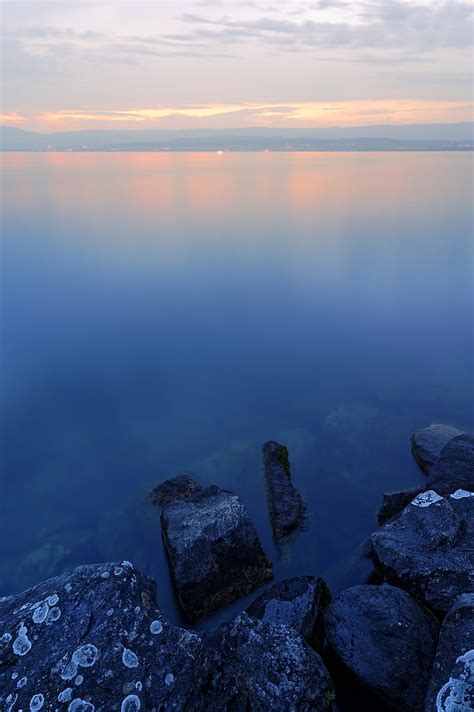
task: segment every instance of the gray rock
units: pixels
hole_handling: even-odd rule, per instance
[[[445,618],[441,628],[437,651],[426,701],[426,712],[466,712],[474,710],[474,592],[462,596],[457,600]]]
[[[292,483],[287,447],[271,440],[262,445],[262,451],[267,491],[268,505],[275,542],[283,542],[291,532],[303,524],[305,517],[305,508],[301,496]]]
[[[457,596],[474,589],[474,571],[472,553],[474,546],[474,497],[467,491],[459,490],[444,497],[429,489],[417,497],[403,511],[399,517],[387,523],[372,535],[372,555],[375,566],[388,582],[406,589],[412,596],[425,603],[435,611],[446,614]]]
[[[238,496],[234,493],[211,486],[166,507],[161,514],[162,531],[176,590],[181,607],[190,620],[197,620],[259,587],[272,578],[272,565],[265,554],[253,523]]]
[[[438,625],[433,616],[425,612],[406,592],[388,585],[377,586],[359,585],[344,591],[329,605],[324,614],[326,637],[330,648],[349,673],[350,681],[354,678],[367,690],[397,711],[410,712],[422,711],[433,658],[435,653]]]
[[[442,450],[437,460],[434,464],[427,478],[427,486],[431,489],[435,489],[438,493],[443,493],[451,492],[457,489],[464,489],[470,491],[474,491],[474,437],[467,434],[453,438]]]
[[[198,695],[200,704],[191,709],[237,712],[259,711],[298,712],[328,712],[334,697],[332,683],[319,655],[309,647],[296,631],[286,626],[273,623],[264,623],[243,613],[234,620],[209,633],[205,652],[208,662],[208,676],[203,675]]]
[[[244,615],[208,633],[197,634],[169,624],[162,616],[155,603],[155,584],[126,562],[82,567],[70,573],[47,581],[17,596],[0,601],[0,710],[57,710],[63,712],[136,712],[141,709],[174,712],[221,710],[230,712],[324,710],[333,696],[331,682],[318,654],[311,650],[296,632],[282,625],[266,624]]]
[[[155,606],[155,584],[127,563],[79,567],[71,573],[48,580],[0,605],[0,639],[3,647],[0,671],[0,710],[41,709],[31,705],[31,700],[44,701],[42,709],[92,712],[96,710],[146,710],[161,702],[169,710],[173,701],[184,710],[191,693],[195,663],[202,647],[201,638],[167,623]],[[179,678],[179,687],[171,681]]]
[[[413,456],[423,472],[428,473],[447,443],[455,437],[463,434],[463,431],[451,426],[435,423],[414,433],[411,438],[411,443]]]
[[[377,518],[379,525],[382,525],[399,515],[402,510],[419,494],[420,494],[426,490],[426,486],[420,486],[422,487],[388,493],[383,493],[383,503],[378,513]]]
[[[149,498],[154,506],[162,506],[187,497],[202,489],[202,488],[194,479],[191,475],[184,473],[170,478],[153,488],[149,494]]]
[[[251,616],[260,619],[265,623],[270,622],[283,624],[294,628],[314,649],[321,650],[323,638],[322,621],[322,612],[331,600],[331,594],[323,579],[309,576],[301,576],[279,582],[269,586],[247,609],[247,613]]]

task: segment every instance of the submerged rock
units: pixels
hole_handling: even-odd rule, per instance
[[[0,601],[0,710],[49,710],[95,712],[110,710],[129,712],[158,709],[177,712],[219,710],[254,712],[298,710],[327,710],[333,697],[331,682],[318,654],[311,650],[295,631],[285,626],[255,620],[244,614],[212,631],[199,635],[167,623],[155,604],[155,584],[126,562],[80,567],[71,573],[47,581],[17,596]]]
[[[442,450],[437,460],[434,464],[427,478],[427,486],[432,489],[444,494],[459,489],[464,489],[470,491],[474,491],[474,437],[467,434],[454,437]]]
[[[399,517],[387,523],[372,535],[372,554],[376,568],[380,571],[388,582],[406,589],[415,598],[424,602],[435,611],[446,614],[456,597],[474,589],[474,572],[472,554],[474,547],[474,495],[464,490],[459,490],[443,497],[433,490],[429,490],[417,496],[403,511]]]
[[[426,490],[426,486],[415,488],[388,493],[383,493],[383,503],[379,510],[377,517],[379,525],[382,525],[399,515],[400,513],[417,496]]]
[[[386,584],[381,586],[361,585],[343,591],[326,609],[324,616],[326,638],[331,650],[349,673],[350,681],[354,679],[367,690],[378,697],[395,710],[407,712],[417,712],[422,710],[436,645],[438,626],[433,616],[426,612],[404,591]]]
[[[444,619],[441,629],[437,651],[426,701],[425,712],[466,712],[474,709],[474,592],[462,596],[457,600]]]
[[[247,612],[250,616],[260,619],[265,623],[270,622],[283,624],[294,628],[314,649],[320,649],[323,640],[322,619],[322,612],[331,600],[331,594],[323,579],[309,576],[301,576],[276,583],[266,588],[262,594],[247,608]]]
[[[411,438],[412,453],[417,463],[424,473],[429,473],[433,465],[436,461],[444,447],[455,437],[463,434],[463,431],[451,426],[440,424],[433,424],[428,427],[419,430],[414,433]]]
[[[273,441],[268,441],[262,445],[263,460],[267,489],[268,503],[274,538],[278,542],[282,541],[294,530],[300,527],[304,523],[305,508],[301,496],[292,483],[287,447]]]
[[[170,478],[153,488],[149,494],[149,498],[154,506],[162,506],[187,497],[202,489],[202,488],[194,479],[191,475],[184,473]]]
[[[190,620],[196,620],[210,614],[217,609],[247,594],[272,578],[272,565],[265,554],[254,525],[239,497],[234,493],[211,486],[166,507],[161,516],[162,532],[168,555],[173,579],[181,607]]]

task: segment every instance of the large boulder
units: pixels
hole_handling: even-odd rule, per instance
[[[254,525],[239,497],[235,493],[211,486],[183,499],[166,506],[161,515],[162,532],[167,551],[173,579],[181,607],[189,620],[197,620],[257,588],[272,578],[272,565],[265,554]]]
[[[331,594],[325,582],[320,578],[308,576],[301,576],[275,583],[266,588],[260,596],[247,608],[247,612],[250,616],[260,619],[265,623],[269,622],[280,623],[291,627],[298,631],[312,647],[319,650],[322,646],[323,637],[322,618],[322,612],[331,600]]]
[[[155,606],[155,583],[138,572],[127,562],[79,567],[71,573],[48,580],[0,604],[0,637],[2,649],[0,672],[0,710],[51,710],[91,712],[95,710],[121,710],[125,712],[150,709],[161,702],[168,710],[172,701],[184,709],[190,697],[195,663],[202,645],[199,637],[167,623]]]
[[[163,506],[187,497],[202,489],[202,488],[194,479],[191,475],[184,473],[170,478],[156,486],[149,492],[149,497],[153,505],[158,506]]]
[[[262,445],[262,451],[267,491],[268,505],[274,538],[277,543],[284,541],[292,531],[298,528],[303,524],[305,516],[305,508],[301,496],[292,483],[287,447],[273,441],[268,441]]]
[[[311,649],[296,631],[284,625],[262,622],[242,613],[234,620],[224,624],[206,636],[204,655],[208,662],[201,670],[200,689],[198,694],[199,704],[192,710],[226,710],[234,712],[262,711],[301,712],[328,712],[334,697],[332,683],[319,655]]]
[[[437,460],[434,464],[427,478],[427,485],[430,489],[434,489],[439,493],[443,494],[459,489],[464,489],[470,491],[474,491],[474,437],[467,434],[454,437],[442,450]]]
[[[389,585],[376,586],[368,585],[359,585],[344,591],[325,609],[324,618],[326,638],[331,651],[338,659],[348,674],[348,685],[354,680],[366,690],[397,711],[412,712],[422,711],[433,658],[435,653],[438,625],[433,616],[426,612],[405,592]]]
[[[435,423],[414,433],[411,438],[411,443],[413,456],[423,472],[428,473],[433,465],[436,461],[444,447],[455,437],[463,434],[463,431],[451,426]]]
[[[376,568],[388,582],[406,589],[410,594],[436,611],[443,614],[449,610],[456,597],[474,589],[474,572],[472,554],[474,546],[474,496],[467,491],[459,490],[443,497],[433,490],[429,490],[417,496],[403,511],[399,517],[387,523],[371,536],[373,560]]]
[[[444,619],[441,629],[437,651],[426,701],[426,712],[467,712],[474,709],[474,592],[459,597]]]
[[[17,596],[0,600],[0,709],[10,712],[14,710],[57,710],[61,712],[134,712],[159,709],[163,712],[226,710],[234,712],[286,712],[290,710],[327,710],[333,697],[332,684],[320,658],[295,631],[285,626],[255,620],[244,614],[208,633],[198,634],[169,624],[162,616],[155,603],[155,584],[126,562],[82,567],[70,573],[47,581]]]

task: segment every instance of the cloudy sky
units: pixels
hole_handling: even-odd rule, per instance
[[[472,119],[473,1],[443,0],[258,0],[251,2],[228,0],[156,0],[152,2],[101,2],[81,0],[31,1],[2,2],[2,84],[1,107],[4,122],[25,128],[45,131],[85,128],[159,128],[265,126],[346,126],[359,124],[463,121]]]

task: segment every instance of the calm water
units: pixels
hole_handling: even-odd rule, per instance
[[[365,580],[371,570],[359,547],[372,529],[383,491],[416,484],[422,479],[410,457],[409,436],[413,430],[438,420],[473,429],[472,395],[473,327],[472,157],[467,154],[56,154],[3,154],[2,285],[3,393],[4,415],[0,504],[0,595],[15,592],[80,563],[127,558],[158,580],[158,603],[171,618],[178,619],[160,537],[158,515],[144,500],[150,487],[174,473],[188,470],[204,484],[214,483],[238,491],[255,520],[278,577],[310,573],[324,576],[334,590]],[[270,437],[288,444],[294,480],[309,505],[309,527],[278,556],[271,542],[259,445]]]

